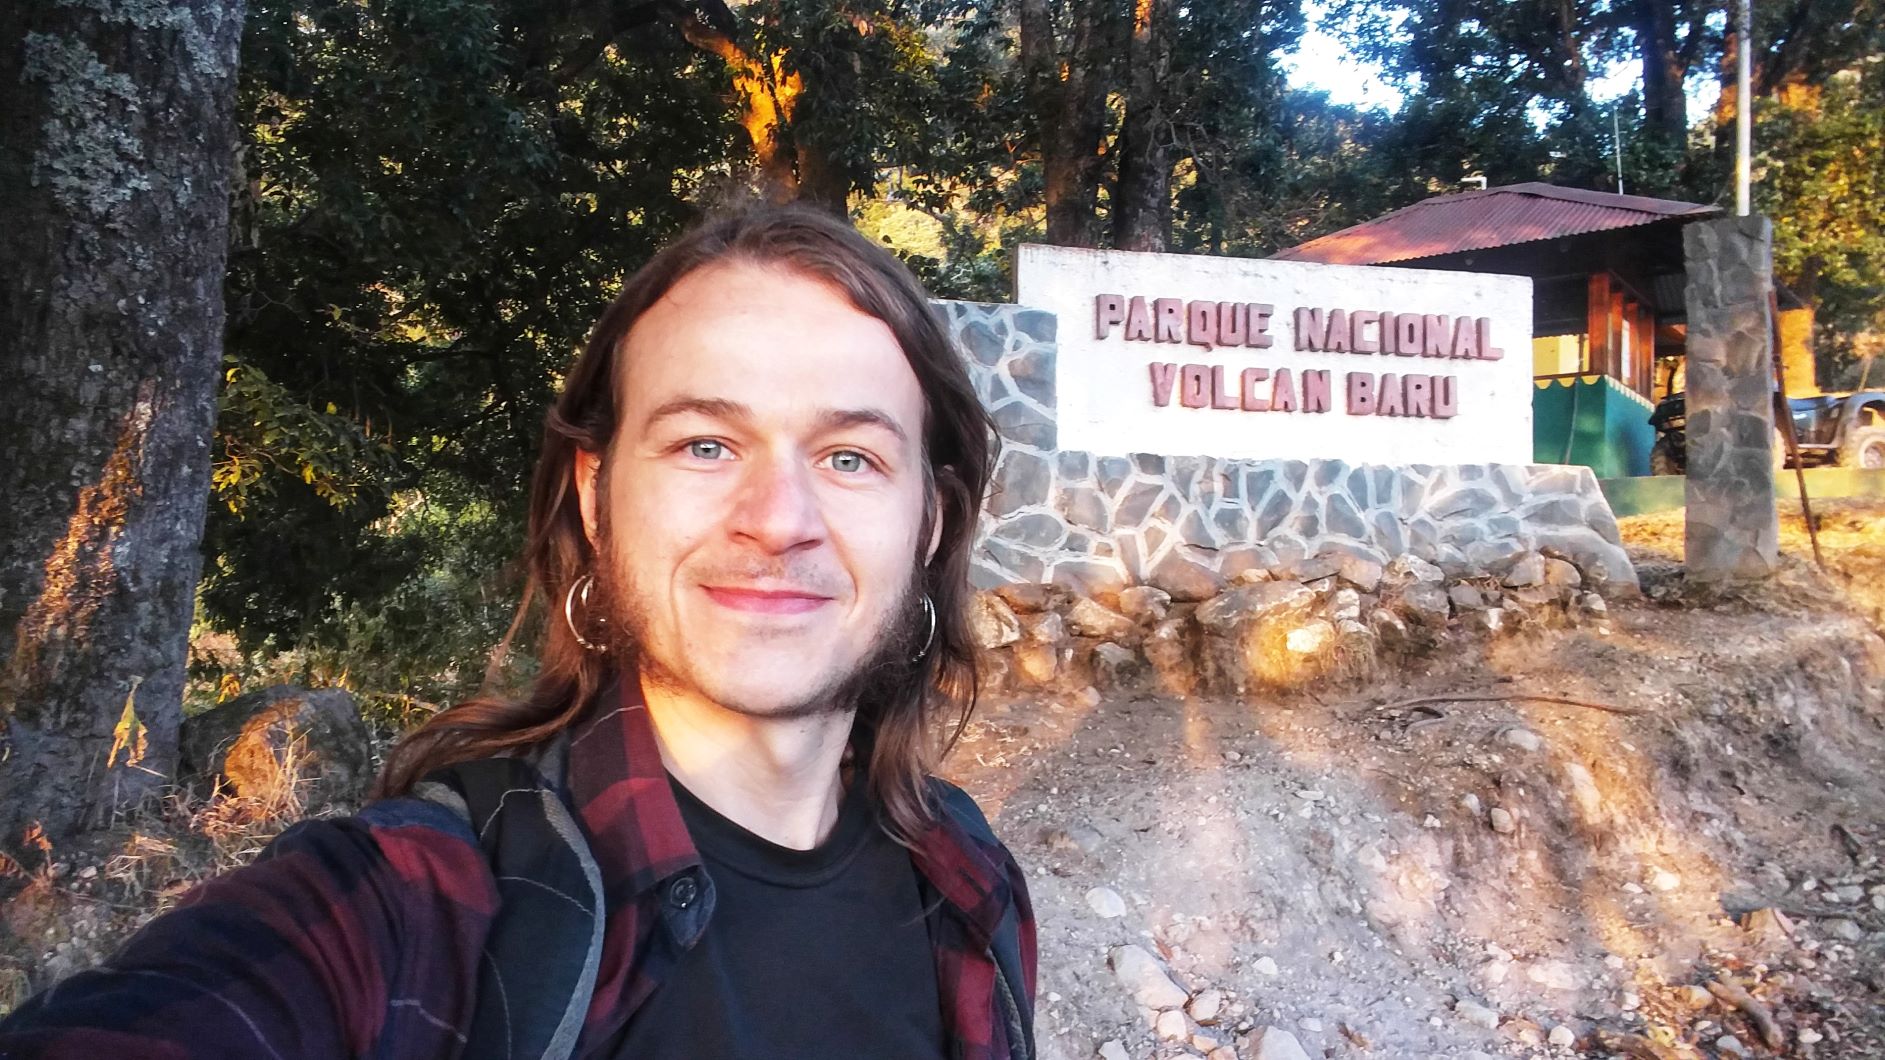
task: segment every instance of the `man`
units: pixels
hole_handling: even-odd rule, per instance
[[[908,1057],[1031,1057],[1034,933],[1023,876],[966,796],[928,775],[936,738],[957,731],[974,699],[975,673],[963,612],[978,502],[988,478],[987,418],[923,291],[894,258],[835,219],[799,209],[766,209],[716,219],[669,247],[632,278],[601,320],[551,412],[533,488],[526,561],[545,622],[538,677],[523,699],[479,698],[440,713],[391,754],[373,802],[355,818],[296,825],[251,866],[208,883],[133,939],[114,960],[35,997],[0,1028],[0,1057]]]

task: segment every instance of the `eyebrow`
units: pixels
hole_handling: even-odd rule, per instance
[[[742,403],[726,399],[693,397],[672,399],[651,411],[644,424],[644,430],[667,418],[690,413],[736,423],[748,423],[753,417],[751,409]],[[854,409],[824,409],[816,416],[816,425],[822,432],[850,427],[873,426],[891,433],[901,442],[908,443],[908,434],[890,414],[877,408],[858,408]]]

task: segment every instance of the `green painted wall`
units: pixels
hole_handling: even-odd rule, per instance
[[[1599,479],[1641,476],[1649,474],[1649,453],[1656,437],[1647,420],[1651,410],[1649,403],[1606,375],[1588,374],[1579,377],[1541,380],[1534,387],[1534,460],[1539,463],[1563,463],[1590,466]]]

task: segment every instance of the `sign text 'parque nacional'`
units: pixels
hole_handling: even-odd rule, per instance
[[[1085,250],[1027,245],[1019,249],[1016,301],[1058,314],[1057,413],[1060,447],[1106,453],[1145,452],[1251,458],[1337,458],[1375,464],[1531,462],[1531,281],[1522,277],[1232,258]]]

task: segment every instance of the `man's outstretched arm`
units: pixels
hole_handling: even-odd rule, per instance
[[[138,933],[107,964],[52,986],[0,1023],[0,1060],[207,1060],[211,1058],[327,1058],[377,1056],[455,1057],[461,1047],[475,989],[477,957],[496,902],[488,870],[469,833],[443,809],[408,799],[370,806],[360,817],[303,823],[283,833],[254,864],[205,883]]]

